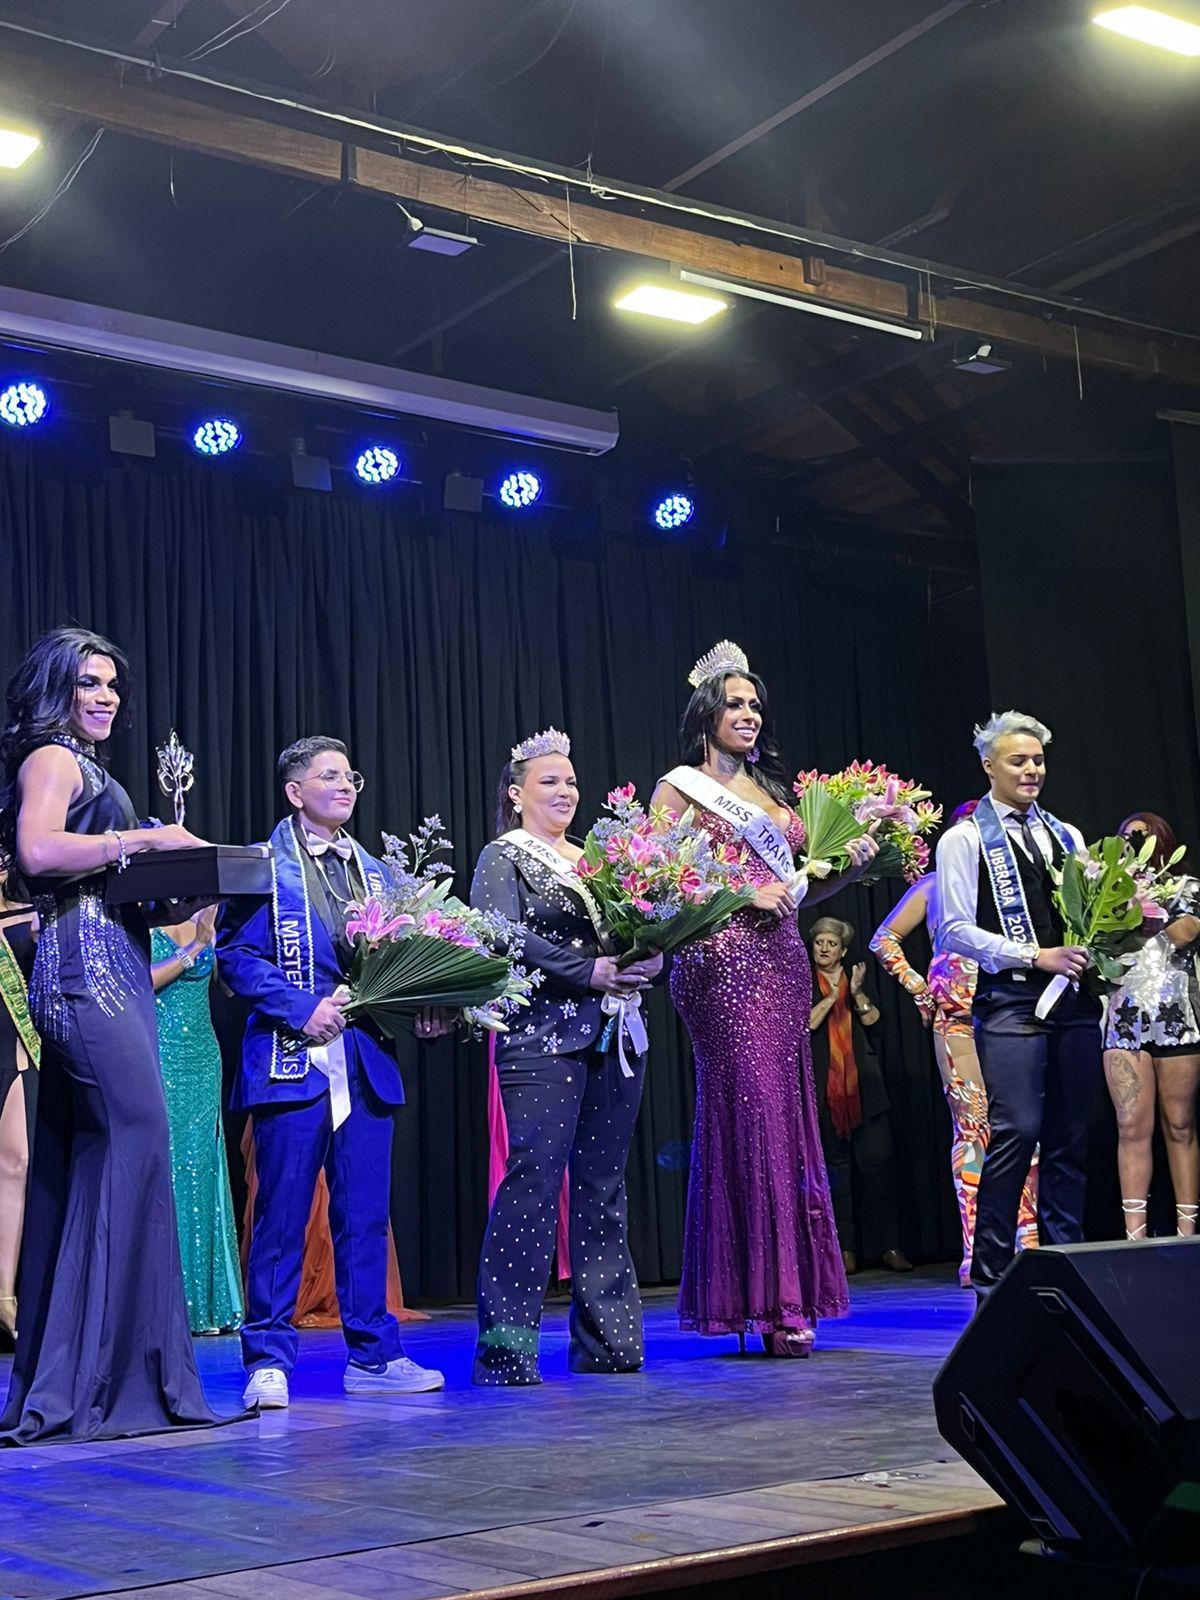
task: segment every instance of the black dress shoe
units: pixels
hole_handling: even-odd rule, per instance
[[[857,1274],[858,1270],[858,1266],[856,1256],[854,1252],[850,1250],[843,1249],[841,1253],[845,1274],[849,1277]]]
[[[915,1270],[901,1249],[894,1248],[885,1252],[882,1257],[882,1261],[885,1267],[890,1271],[898,1273],[907,1273]]]

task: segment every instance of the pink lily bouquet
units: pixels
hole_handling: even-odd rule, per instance
[[[508,1018],[528,1003],[537,980],[520,966],[521,930],[505,918],[473,908],[453,896],[444,856],[452,847],[437,816],[427,818],[407,842],[384,834],[385,857],[391,880],[385,892],[349,907],[344,929],[355,947],[345,1014],[348,1020],[368,1016],[389,1039],[412,1030],[414,1016],[427,1006],[459,1011],[462,1025],[469,1033],[508,1031]]]
[[[692,809],[677,819],[665,807],[652,807],[649,812],[637,801],[635,787],[631,784],[612,790],[605,800],[609,816],[599,819],[588,834],[576,872],[594,903],[619,955],[618,964],[624,967],[655,952],[667,953],[722,927],[734,913],[750,902],[754,889],[743,879],[744,853],[729,845],[713,846],[706,831],[694,826]]]
[[[806,877],[822,878],[851,864],[846,846],[871,828],[880,848],[867,873],[858,881],[867,883],[898,876],[913,884],[927,872],[931,851],[926,837],[942,822],[942,808],[932,803],[930,792],[915,782],[892,774],[885,766],[855,761],[835,774],[820,774],[814,770],[798,774],[793,787],[798,799],[797,809],[805,834],[805,853],[797,865]]]
[[[1064,925],[1064,943],[1087,948],[1089,963],[1082,980],[1095,994],[1102,995],[1119,986],[1140,949],[1172,918],[1171,907],[1181,892],[1182,880],[1169,874],[1185,854],[1181,846],[1160,869],[1151,864],[1156,842],[1150,835],[1137,849],[1126,839],[1110,836],[1066,857],[1060,868],[1052,868],[1052,899]],[[1042,993],[1035,1012],[1045,1018],[1064,993],[1070,980],[1057,975]]]

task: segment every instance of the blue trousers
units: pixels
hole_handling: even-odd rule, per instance
[[[991,1132],[979,1184],[971,1282],[978,1293],[987,1294],[1012,1261],[1021,1193],[1034,1151],[1040,1142],[1038,1211],[1040,1236],[1050,1245],[1082,1242],[1088,1130],[1094,1098],[1102,1076],[1100,1005],[1088,992],[1068,990],[1045,1021],[1035,1018],[1035,1006],[1046,983],[1032,980],[979,987],[973,1007],[975,1038],[986,1091]]]
[[[627,1236],[625,1169],[641,1098],[646,1058],[633,1057],[634,1077],[622,1076],[616,1055],[584,1050],[574,1055],[551,1055],[497,1065],[510,1146],[506,1175],[496,1193],[482,1249],[478,1279],[479,1338],[472,1381],[484,1385],[539,1383],[538,1344],[541,1312],[554,1251],[558,1198],[565,1167],[570,1179],[569,1247],[572,1278],[569,1365],[573,1371],[628,1372],[640,1369],[644,1359],[641,1303]]]
[[[292,1323],[299,1289],[306,1228],[318,1173],[324,1168],[327,1178],[336,1285],[344,1335],[351,1359],[367,1366],[389,1361],[402,1354],[398,1324],[386,1307],[388,1233],[394,1108],[383,1103],[371,1089],[353,1052],[346,1052],[352,1112],[335,1133],[328,1092],[310,1103],[279,1102],[253,1108],[257,1192],[247,1274],[246,1317],[240,1333],[246,1369],[273,1365],[291,1373],[298,1355],[298,1333]]]

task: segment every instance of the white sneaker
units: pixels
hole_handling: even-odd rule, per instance
[[[344,1372],[344,1389],[347,1394],[384,1393],[411,1394],[441,1390],[445,1383],[444,1375],[439,1371],[423,1368],[407,1357],[400,1356],[375,1370],[349,1363]]]
[[[280,1368],[267,1366],[255,1370],[251,1375],[243,1393],[243,1405],[248,1409],[283,1409],[289,1406],[289,1388],[287,1374]]]

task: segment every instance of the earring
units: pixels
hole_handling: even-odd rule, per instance
[[[519,801],[513,801],[513,810],[516,815],[520,815],[522,811],[522,803]]]
[[[756,765],[760,759],[760,751],[757,745],[746,755],[746,762],[750,765]]]

